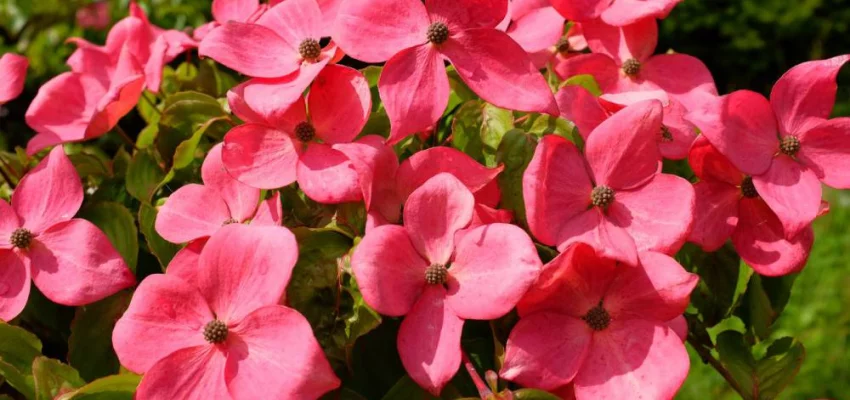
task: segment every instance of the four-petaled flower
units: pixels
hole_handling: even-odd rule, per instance
[[[409,196],[404,208],[404,226],[384,225],[371,230],[359,245],[352,256],[351,265],[366,303],[382,314],[405,317],[399,329],[397,345],[403,365],[413,380],[436,395],[457,371],[461,361],[460,339],[464,319],[495,319],[509,312],[537,277],[541,262],[529,237],[517,226],[497,223],[466,229],[471,222],[475,200],[473,194],[453,175],[442,173],[432,178]]]

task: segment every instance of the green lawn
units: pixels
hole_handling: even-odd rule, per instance
[[[850,308],[850,226],[850,192],[828,191],[825,196],[831,202],[831,212],[815,222],[816,241],[807,267],[796,280],[789,305],[778,321],[774,337],[794,336],[804,344],[806,349],[806,358],[800,372],[780,398],[790,400],[824,398],[831,399],[844,399],[850,392]],[[736,399],[740,398],[710,366],[704,364],[692,353],[691,372],[677,399]]]

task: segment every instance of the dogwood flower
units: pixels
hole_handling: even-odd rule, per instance
[[[742,90],[717,98],[707,99],[700,108],[692,110],[686,117],[699,128],[710,142],[738,169],[751,177],[759,195],[782,221],[786,239],[793,239],[810,225],[819,212],[822,194],[821,182],[833,187],[845,189],[850,187],[850,118],[828,119],[834,105],[837,88],[836,77],[841,67],[850,59],[847,54],[829,59],[807,62],[794,67],[783,75],[774,86],[769,101],[758,93]]]
[[[504,378],[531,387],[554,390],[570,382],[576,399],[621,399],[626,398],[671,399],[685,380],[689,367],[689,357],[682,340],[668,324],[686,310],[691,292],[698,282],[697,276],[687,272],[670,256],[653,252],[641,252],[637,266],[621,265],[615,261],[601,256],[588,245],[577,242],[545,266],[533,288],[518,305],[520,320],[510,334],[506,348],[505,361],[499,374]]]
[[[583,0],[579,1],[571,0],[551,0],[553,6],[566,18],[570,20],[583,22],[601,18],[605,23],[616,26],[623,26],[631,24],[643,19],[664,19],[681,0]]]
[[[761,275],[777,276],[800,271],[804,267],[814,240],[814,234],[810,225],[791,241],[786,239],[781,222],[760,196],[755,186],[753,178],[742,173],[711,145],[702,135],[694,144],[689,159],[692,169],[700,181],[694,185],[696,200],[694,227],[688,240],[698,244],[706,251],[717,251],[730,236],[737,252],[745,262]]]
[[[253,187],[271,189],[285,186],[297,180],[301,189],[312,199],[325,203],[337,203],[360,200],[362,196],[356,172],[346,156],[334,148],[335,144],[346,143],[354,139],[366,123],[371,107],[371,99],[368,84],[361,72],[348,67],[332,65],[319,72],[306,101],[302,98],[287,109],[279,109],[277,99],[272,95],[273,87],[259,87],[250,81],[231,90],[227,95],[233,113],[249,123],[233,128],[225,137],[222,158],[227,171],[238,180]]]
[[[170,263],[166,274],[156,274],[145,279],[136,291],[128,309],[118,321],[113,332],[113,344],[121,364],[130,370],[144,375],[136,393],[137,399],[245,399],[249,398],[314,399],[339,386],[340,382],[333,372],[306,319],[296,311],[278,304],[288,283],[298,255],[298,248],[293,234],[284,227],[256,227],[234,224],[223,228],[212,236],[195,263]]]
[[[20,95],[24,87],[26,73],[29,63],[27,58],[13,53],[4,53],[0,59],[0,105],[16,98]]]
[[[213,0],[211,8],[212,15],[214,20],[203,25],[195,29],[193,33],[193,38],[198,41],[202,41],[211,31],[230,21],[252,24],[270,7],[266,4],[260,4],[259,0]]]
[[[343,2],[338,11],[334,38],[346,54],[366,62],[386,62],[378,83],[379,91],[391,123],[390,144],[394,143],[414,133],[430,129],[444,112],[449,100],[449,83],[443,60],[449,60],[465,83],[484,100],[502,108],[533,112],[544,112],[555,115],[557,108],[547,84],[520,46],[505,33],[495,28],[507,16],[508,0],[484,2],[469,0],[428,0],[424,4],[418,0],[365,0]]]
[[[23,310],[29,296],[31,280],[47,298],[59,304],[77,306],[97,301],[135,284],[135,278],[120,255],[103,232],[89,221],[73,218],[83,202],[83,188],[78,174],[61,146],[55,148],[32,170],[22,179],[12,195],[11,206],[0,200],[0,319],[9,321]]]
[[[536,278],[541,264],[531,239],[518,227],[506,224],[491,224],[464,230],[471,223],[475,199],[473,195],[455,176],[443,173],[432,178],[409,196],[404,208],[404,226],[386,225],[375,228],[366,235],[353,254],[351,264],[365,301],[378,312],[391,316],[405,316],[399,330],[397,346],[404,367],[414,381],[437,396],[461,364],[460,338],[464,319],[493,319],[508,313]]]
[[[701,104],[706,95],[718,95],[711,73],[698,58],[683,54],[668,54],[654,55],[658,34],[656,21],[652,19],[643,19],[633,24],[621,27],[610,26],[598,21],[582,22],[582,28],[592,53],[575,56],[555,65],[557,74],[563,78],[584,74],[593,74],[603,93],[615,93],[662,90],[690,110]]]
[[[574,242],[584,242],[592,246],[603,256],[634,265],[638,264],[638,253],[644,251],[657,251],[672,255],[681,247],[690,232],[694,210],[694,190],[689,182],[677,176],[659,173],[659,155],[656,138],[661,130],[662,105],[656,100],[649,100],[626,107],[600,124],[588,137],[584,155],[570,142],[560,136],[548,135],[541,140],[523,177],[523,191],[530,230],[538,240],[547,245],[556,245],[561,252]]]

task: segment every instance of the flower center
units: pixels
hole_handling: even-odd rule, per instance
[[[428,41],[434,44],[438,45],[444,43],[448,39],[449,35],[449,30],[446,24],[442,22],[433,22],[429,27],[427,31],[427,37]]]
[[[446,283],[448,275],[448,272],[446,266],[437,264],[435,264],[428,267],[425,272],[425,279],[428,284],[435,285],[441,285]]]
[[[594,188],[591,193],[591,199],[593,206],[604,208],[608,207],[614,201],[615,195],[614,190],[604,185],[601,185]]]
[[[641,63],[636,59],[632,58],[625,61],[622,66],[622,69],[627,76],[633,77],[637,75],[640,71],[641,67]]]
[[[668,127],[662,125],[661,130],[661,141],[664,142],[671,142],[673,141],[673,137]]]
[[[32,241],[33,237],[32,233],[28,230],[24,228],[17,228],[12,234],[10,239],[10,243],[15,247],[19,248],[24,249],[28,248]]]
[[[592,329],[596,331],[601,331],[605,329],[609,326],[611,320],[610,316],[607,311],[603,308],[601,303],[588,311],[582,318],[588,325]]]
[[[316,133],[315,129],[311,123],[307,122],[301,122],[296,126],[295,131],[296,136],[300,141],[305,142],[309,142],[314,138]]]
[[[222,223],[222,226],[224,226],[232,224],[239,222],[232,218],[230,218],[226,220]]]
[[[753,180],[751,176],[746,176],[743,180],[741,184],[741,191],[743,196],[749,198],[753,198],[758,197],[758,193],[753,183]]]
[[[561,37],[558,41],[555,46],[557,52],[563,54],[569,53],[571,49],[570,44],[567,38],[565,37]]]
[[[784,154],[790,156],[794,156],[800,150],[801,144],[798,138],[794,136],[786,136],[781,139],[780,146],[780,151]]]
[[[211,343],[216,344],[222,343],[226,340],[228,333],[228,329],[225,323],[221,321],[216,319],[207,323],[204,329],[203,335],[205,340]]]
[[[321,48],[320,43],[316,40],[311,38],[307,38],[301,42],[298,49],[301,57],[305,60],[312,62],[316,61],[320,57],[321,53]]]

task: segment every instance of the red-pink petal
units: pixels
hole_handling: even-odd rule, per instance
[[[472,220],[470,224],[470,228],[489,224],[500,223],[509,224],[513,219],[513,212],[506,210],[493,208],[480,203],[476,203]]]
[[[667,326],[677,334],[683,343],[687,341],[688,331],[688,323],[684,316],[685,315],[680,315],[675,318],[667,322]]]
[[[242,222],[253,216],[260,198],[260,190],[255,188],[250,187],[238,181],[234,178],[226,171],[222,158],[222,152],[223,144],[217,144],[208,152],[201,169],[201,173],[204,185],[216,191],[225,202],[231,218],[238,222]]]
[[[554,69],[558,76],[563,79],[567,79],[573,76],[587,74],[592,75],[603,92],[607,92],[616,85],[620,77],[620,71],[614,59],[604,54],[594,53],[589,54],[581,54],[563,59],[559,62],[554,62]]]
[[[192,282],[199,266],[200,254],[210,238],[201,238],[190,242],[180,250],[179,250],[168,264],[166,272],[169,276],[174,276],[188,282]]]
[[[778,156],[764,175],[753,177],[753,183],[759,195],[777,215],[782,222],[786,238],[792,239],[805,230],[817,216],[820,209],[822,194],[822,187],[814,171],[787,156]]]
[[[641,63],[654,53],[657,42],[658,34],[657,22],[653,19],[644,19],[636,23],[625,26],[612,26],[605,23],[600,20],[590,21],[582,23],[582,28],[589,47],[595,53],[605,54],[617,61],[619,65],[630,59],[635,59]]]
[[[693,187],[690,182],[678,176],[667,174],[657,174],[649,183],[636,189],[616,192],[615,201],[608,207],[608,219],[626,230],[634,240],[638,251],[656,251],[672,255],[681,248],[691,231],[695,209],[695,196]]]
[[[574,243],[581,242],[589,244],[602,256],[620,261],[630,265],[636,265],[638,261],[637,248],[634,240],[627,231],[609,220],[598,208],[594,207],[565,222],[558,233],[558,248],[561,252]]]
[[[251,77],[271,78],[285,76],[297,70],[300,65],[300,57],[296,50],[298,43],[293,44],[286,41],[273,30],[257,24],[247,24],[231,21],[208,33],[199,46],[199,55],[203,57],[209,57],[228,67]]]
[[[88,304],[106,297],[135,284],[135,278],[118,252],[114,248],[105,234],[92,223],[81,219],[74,219],[54,225],[36,237],[28,252],[31,260],[32,278],[37,287],[51,300],[59,304],[76,306]]]
[[[698,244],[706,251],[716,251],[722,246],[735,230],[739,220],[738,211],[738,203],[741,196],[740,189],[727,183],[712,180],[699,182],[694,185],[695,197],[694,224],[687,241]]]
[[[694,126],[684,118],[687,111],[683,105],[677,100],[671,99],[669,103],[664,109],[663,125],[670,134],[671,140],[662,137],[659,143],[659,150],[662,156],[667,159],[678,160],[684,159],[688,157],[690,149],[698,136]]]
[[[717,181],[726,183],[733,186],[739,186],[745,175],[742,173],[708,141],[704,135],[700,135],[693,143],[689,156],[689,162],[692,169],[696,176],[703,180]]]
[[[426,286],[425,271],[429,264],[415,249],[405,229],[396,225],[384,225],[370,230],[358,246],[351,259],[351,266],[364,299],[370,306],[380,313],[389,316],[399,316],[407,314]]]
[[[399,329],[397,346],[402,363],[410,376],[415,382],[433,394],[438,396],[443,386],[456,374],[461,362],[461,348],[460,344],[463,322],[451,309],[445,301],[446,291],[442,286],[430,285],[425,290],[401,324]]]
[[[280,226],[283,220],[283,216],[282,205],[280,196],[280,192],[275,192],[267,199],[261,202],[255,214],[251,220],[251,224],[257,225]]]
[[[508,0],[425,0],[425,5],[431,20],[444,22],[449,28],[450,34],[460,33],[458,31],[478,28],[494,28],[504,19],[508,11]]]
[[[518,383],[524,386],[552,390],[572,381],[584,363],[591,347],[593,332],[583,320],[567,315],[549,312],[540,312],[522,318],[512,330],[508,339],[505,352],[505,359],[500,372],[501,377]]]
[[[31,155],[49,146],[61,143],[82,140],[86,138],[86,131],[96,110],[97,102],[105,95],[107,88],[96,78],[86,75],[68,72],[59,75],[41,86],[26,113],[26,123],[38,133],[27,145],[27,153]]]
[[[534,155],[523,176],[523,192],[528,223],[532,234],[541,242],[548,245],[559,245],[559,230],[570,220],[585,211],[591,203],[590,197],[592,186],[585,161],[573,143],[557,135],[547,135],[542,138],[535,151]]]
[[[475,201],[471,192],[457,178],[447,173],[441,173],[430,179],[410,195],[406,202],[403,210],[405,227],[412,243],[419,253],[425,257],[429,263],[447,265],[455,247],[455,233],[469,225],[471,220]]]
[[[834,107],[837,89],[836,78],[842,66],[850,60],[850,55],[841,55],[830,59],[805,62],[790,69],[777,81],[771,92],[770,101],[779,121],[780,132],[784,135],[802,133],[830,116]]]
[[[21,258],[14,250],[0,249],[0,321],[10,321],[20,314],[27,302],[30,291],[30,271],[28,267]]]
[[[758,273],[767,276],[780,276],[801,271],[805,265],[812,247],[814,239],[814,234],[811,227],[805,227],[797,237],[790,241],[786,239],[781,222],[764,201],[757,199],[745,199],[741,199],[739,221],[738,226],[732,237],[732,243],[742,259]]]
[[[216,318],[198,291],[188,283],[170,275],[157,274],[147,277],[137,288],[128,308],[117,322],[112,335],[112,343],[122,365],[130,370],[140,374],[146,372],[160,360],[172,353],[181,349],[207,345],[203,335],[205,325]]]
[[[0,59],[0,105],[18,97],[23,90],[26,73],[29,63],[27,58],[13,53],[5,53]]]
[[[432,45],[421,45],[403,50],[394,56],[386,63],[379,79],[379,91],[391,123],[391,131],[389,143],[393,144],[414,133],[425,131],[433,126],[443,113],[448,103],[450,89],[443,59]]]
[[[359,133],[365,125],[371,109],[371,95],[369,85],[362,73],[352,68],[338,65],[329,65],[323,69],[316,78],[311,88],[308,99],[308,107],[310,111],[311,119],[317,135],[324,143],[331,144],[351,142]]]
[[[216,21],[223,24],[229,21],[246,22],[251,15],[259,8],[259,0],[213,0],[212,5],[212,15]]]
[[[287,399],[314,399],[339,386],[340,382],[334,373],[313,333],[309,322],[294,309],[277,305],[271,305],[255,310],[229,328],[233,338],[228,338],[228,352],[225,373],[227,386],[231,395],[237,399],[264,398]]]
[[[475,193],[480,191],[494,180],[504,167],[488,168],[480,164],[471,157],[460,151],[450,147],[438,146],[418,152],[403,162],[398,169],[396,180],[399,196],[405,200],[412,192],[433,177],[441,173],[449,173],[462,182],[471,192]]]
[[[330,146],[322,143],[312,143],[307,148],[306,152],[302,154],[297,165],[297,176],[300,189],[310,198],[321,203],[334,204],[358,201],[362,200],[362,193],[360,189],[357,172],[343,152],[335,150]]]
[[[605,185],[616,190],[635,188],[648,182],[658,169],[658,163],[660,159],[656,139],[661,130],[662,120],[662,104],[655,100],[649,100],[628,106],[601,123],[590,135],[586,143],[585,154],[594,178],[596,185]]]
[[[519,18],[515,17],[513,23],[507,32],[526,52],[531,53],[547,50],[557,42],[563,36],[564,22],[564,17],[559,14],[553,7],[541,7],[533,10]],[[517,12],[512,10],[514,14]]]
[[[196,239],[210,236],[232,218],[227,206],[220,193],[209,187],[196,184],[189,184],[180,188],[172,194],[160,208],[155,221],[155,229],[160,236],[173,243],[184,243]],[[203,203],[203,207],[198,206]]]
[[[329,60],[325,60],[312,64],[305,64],[301,71],[294,73],[282,78],[268,79],[257,78],[251,79],[231,89],[227,94],[228,102],[234,114],[247,122],[268,125],[284,131],[293,131],[296,125],[307,120],[306,103],[301,95],[315,76]],[[309,75],[309,81],[305,82],[302,78]]]
[[[676,260],[665,254],[654,252],[643,252],[639,254],[640,262],[639,266],[620,266],[617,275],[612,282],[603,301],[604,307],[614,320],[644,319],[665,322],[683,314],[688,305],[691,293],[699,279],[696,275],[687,272]]]
[[[581,136],[586,140],[591,132],[609,116],[609,114],[596,97],[582,86],[576,85],[567,85],[560,89],[556,94],[556,99],[559,106],[560,116],[574,123],[578,129]]]
[[[803,133],[799,137],[801,144],[800,150],[797,154],[797,159],[815,172],[824,183],[830,186],[841,189],[850,189],[850,118],[835,118],[821,123],[814,128]]]
[[[280,36],[291,48],[297,48],[302,41],[308,39],[319,40],[324,37],[330,36],[330,21],[322,16],[322,12],[316,0],[288,0],[270,8],[257,20],[256,24],[266,27]]]
[[[491,224],[477,227],[463,234],[458,240],[447,283],[448,292],[447,303],[459,318],[485,320],[498,318],[510,311],[525,293],[537,277],[542,264],[532,241],[522,229],[514,225],[502,224]]]
[[[591,20],[599,17],[604,10],[608,8],[611,2],[608,0],[551,0],[552,5],[562,15],[569,20],[582,22]]]
[[[228,172],[238,180],[251,186],[264,189],[273,189],[288,185],[296,180],[296,168],[299,158],[296,142],[285,132],[268,126],[248,123],[231,129],[225,137],[222,158]]]
[[[61,145],[52,150],[36,167],[25,175],[13,193],[11,199],[11,205],[20,219],[21,225],[34,233],[38,233],[58,223],[70,220],[78,212],[83,200],[83,190],[78,173],[64,151]]]
[[[644,19],[654,20],[655,18],[660,19],[664,19],[681,0],[615,0],[601,15],[601,20],[609,24],[619,26],[633,24]]]
[[[666,92],[672,97],[683,104],[686,109],[691,110],[701,106],[706,95],[717,95],[717,90],[712,75],[704,63],[695,57],[683,54],[664,54],[651,57],[641,67],[640,77],[653,83]]]
[[[472,29],[452,37],[438,48],[448,58],[464,82],[484,100],[496,106],[513,110],[543,113],[557,115],[557,105],[550,89],[544,78],[533,64],[525,51],[505,33],[492,29]]]
[[[144,376],[136,392],[136,397],[140,399],[169,399],[202,400],[212,398],[224,400],[229,400],[233,398],[228,394],[225,382],[225,373],[226,354],[217,347],[208,344],[204,345],[186,348],[176,351],[165,357],[148,370]]]
[[[12,249],[13,247],[10,242],[12,233],[21,226],[20,220],[12,207],[4,201],[0,201],[0,249]]]
[[[520,317],[525,317],[535,313],[547,311],[571,316],[575,318],[580,318],[601,302],[618,270],[617,261],[599,256],[592,247],[584,243],[579,242],[569,247],[543,267],[539,277],[517,306]]]
[[[702,106],[693,109],[685,118],[699,128],[704,136],[725,156],[740,170],[750,175],[758,175],[764,173],[770,166],[774,155],[778,150],[778,143],[776,119],[769,103],[762,95],[751,91],[741,90],[718,98],[704,97]]]
[[[219,319],[226,321],[237,321],[259,307],[278,303],[282,297],[298,255],[298,248],[293,234],[285,227],[232,224],[222,228],[210,238],[201,254],[200,265],[192,282],[198,287]]]
[[[667,327],[665,322],[638,320],[618,321],[613,319],[608,329],[594,333],[593,344],[584,364],[574,380],[576,399],[615,399],[634,398],[657,399],[672,399],[686,378],[689,368],[688,354],[683,343],[674,331]]]
[[[425,7],[421,1],[415,0],[371,0],[369,1],[344,1],[338,8],[333,39],[342,48],[345,53],[361,61],[373,63],[386,61],[401,51],[427,42],[427,30],[430,23]]]
[[[397,222],[400,217],[400,210],[403,203],[396,190],[396,173],[399,167],[399,161],[392,147],[385,145],[383,137],[376,135],[368,135],[353,143],[337,144],[333,148],[344,153],[357,173],[364,201],[367,211],[374,211],[390,222]]]

